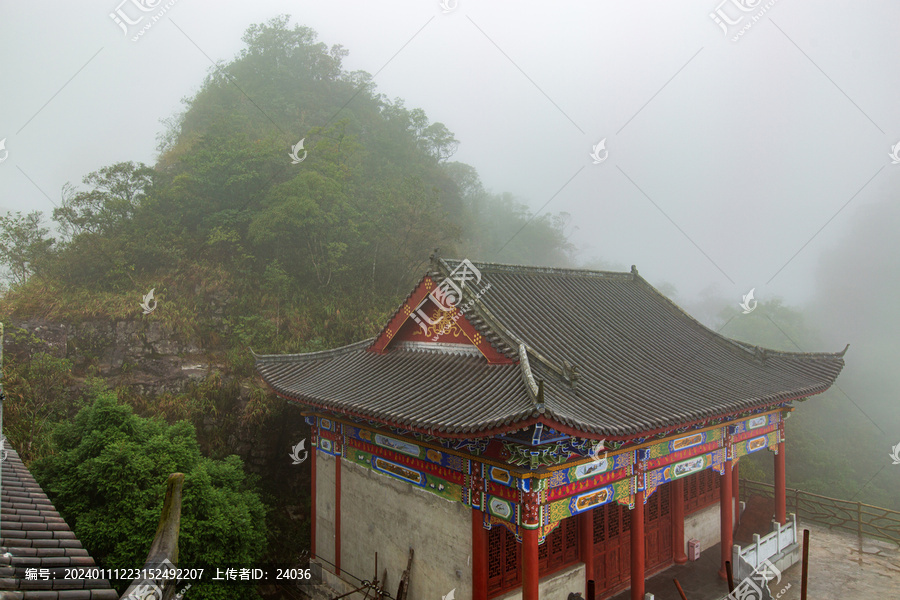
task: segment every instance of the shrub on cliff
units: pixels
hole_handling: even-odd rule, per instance
[[[266,550],[265,509],[253,484],[244,473],[242,462],[236,455],[216,462],[201,455],[193,426],[185,421],[171,425],[135,415],[130,406],[119,404],[116,394],[98,385],[93,388],[91,404],[81,410],[73,421],[59,424],[53,434],[58,453],[34,463],[32,472],[92,556],[105,568],[135,568],[143,566],[158,523],[168,475],[177,471],[185,474],[179,546],[178,567],[203,566],[208,569],[220,566],[252,567]],[[215,584],[192,585],[191,596],[200,599],[256,598],[251,587]]]

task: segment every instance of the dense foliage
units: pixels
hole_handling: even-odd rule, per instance
[[[42,352],[38,352],[26,361],[13,363],[5,368],[3,386],[8,401],[5,405],[3,433],[18,451],[23,461],[29,462],[52,452],[50,435],[53,424],[73,415],[77,405],[69,401],[71,381],[71,361]]]
[[[153,168],[125,161],[86,175],[84,190],[68,185],[53,216],[61,239],[51,239],[39,213],[9,215],[0,225],[3,265],[12,275],[13,286],[6,299],[9,311],[71,319],[91,316],[136,317],[140,313],[132,299],[127,306],[115,301],[154,289],[161,308],[154,318],[178,320],[210,340],[235,342],[266,350],[289,350],[339,344],[370,334],[421,274],[431,253],[439,246],[441,255],[537,264],[569,265],[571,248],[564,235],[566,214],[534,216],[511,196],[485,191],[473,167],[448,161],[459,143],[444,125],[430,122],[424,112],[376,93],[367,73],[343,71],[344,48],[317,43],[315,33],[282,17],[247,29],[245,49],[232,62],[216,67],[163,136],[158,163]],[[302,138],[304,162],[293,164],[288,151]],[[212,308],[227,304],[223,323],[213,318]],[[38,289],[43,302],[33,302]]]
[[[247,29],[244,50],[231,61],[216,66],[161,136],[158,161],[151,166],[125,160],[84,176],[80,186],[66,185],[51,225],[40,212],[0,216],[0,262],[10,286],[0,303],[0,319],[47,319],[72,325],[89,320],[157,322],[195,341],[217,367],[217,372],[181,393],[147,397],[120,389],[120,398],[141,415],[160,417],[173,425],[139,419],[105,393],[72,424],[85,378],[103,371],[108,348],[71,348],[77,364],[33,351],[8,356],[6,386],[10,394],[8,432],[26,460],[48,457],[36,464],[36,472],[93,556],[109,567],[142,561],[154,531],[166,475],[179,468],[188,474],[181,542],[183,559],[252,563],[266,540],[238,521],[252,514],[265,525],[271,544],[266,560],[291,558],[276,553],[299,553],[308,543],[308,524],[288,514],[285,504],[307,507],[308,500],[280,497],[286,492],[267,480],[255,486],[271,509],[265,523],[254,502],[238,497],[239,465],[230,457],[217,464],[198,457],[191,423],[200,426],[198,440],[206,456],[225,457],[237,428],[267,435],[285,409],[254,377],[249,349],[266,352],[296,352],[336,347],[374,334],[420,275],[437,247],[441,256],[538,264],[569,265],[572,249],[564,234],[566,214],[533,216],[517,199],[485,190],[474,167],[450,161],[459,143],[443,124],[431,122],[424,112],[378,94],[368,74],[343,69],[347,50],[319,42],[314,31],[279,18]],[[138,302],[152,288],[158,307],[144,317]],[[231,516],[214,503],[231,495],[238,503]],[[301,162],[295,165],[288,153],[302,139]],[[220,557],[209,553],[222,546],[234,548],[234,556]],[[56,422],[62,422],[56,438],[48,435]],[[130,365],[123,365],[114,375],[124,376]],[[206,419],[215,418],[216,428],[210,432]]]
[[[184,422],[168,425],[161,421],[136,416],[130,407],[119,403],[115,393],[98,386],[91,391],[92,403],[80,411],[73,421],[59,424],[53,434],[57,453],[32,464],[32,472],[81,541],[105,567],[127,569],[143,565],[158,524],[168,475],[175,472],[185,473],[179,545],[179,566],[202,565],[252,565],[266,550],[265,508],[244,472],[242,461],[236,455],[217,461],[202,457],[192,424]],[[255,597],[250,589],[199,584],[191,588],[191,597],[217,599]]]

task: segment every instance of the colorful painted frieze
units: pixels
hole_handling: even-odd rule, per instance
[[[630,468],[634,453],[627,452],[612,456],[608,455],[593,461],[583,463],[565,468],[558,468],[554,469],[548,479],[548,488],[567,488],[575,483],[588,480],[594,485],[598,482],[604,482],[621,477],[625,475],[621,470]],[[557,494],[567,494],[568,489],[562,489]]]
[[[713,453],[708,453],[703,455],[693,457],[647,473],[648,479],[652,479],[653,485],[648,487],[656,487],[670,481],[684,477],[703,470],[713,465]]]
[[[652,458],[647,461],[646,467],[648,471],[666,466],[671,464],[683,462],[684,460],[695,456],[699,456],[716,450],[721,447],[721,442],[718,438],[711,441],[697,445],[689,445],[688,447],[669,453],[664,456],[657,458]]]
[[[485,511],[489,514],[504,521],[513,522],[517,522],[517,502],[506,499],[488,495],[485,502]]]
[[[736,436],[750,432],[758,432],[777,425],[780,419],[780,414],[776,411],[750,417],[734,424],[734,435]]]
[[[424,490],[437,495],[445,499],[458,502],[462,501],[462,486],[446,479],[401,463],[384,458],[357,448],[350,448],[345,454],[345,458],[359,465],[376,472],[416,486]]]
[[[778,434],[776,430],[771,432],[744,440],[734,444],[734,456],[737,458],[753,453],[766,448],[776,446],[778,442]]]
[[[697,448],[702,446],[711,447],[710,445],[715,444],[722,438],[722,432],[721,427],[700,432],[694,432],[671,439],[662,441],[649,446],[646,448],[648,460],[657,460],[665,457],[671,454],[676,454],[683,455],[684,452],[695,448],[695,455],[703,452]]]
[[[627,503],[632,495],[632,489],[631,478],[626,478],[598,488],[592,489],[570,497],[550,502],[548,506],[548,518],[550,523],[555,523],[577,514],[612,502]]]

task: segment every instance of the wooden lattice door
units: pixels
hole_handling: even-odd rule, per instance
[[[649,498],[644,510],[645,532],[645,565],[647,569],[651,569],[671,561],[673,557],[672,536],[671,505],[670,486],[668,483],[658,488]]]
[[[628,581],[630,574],[630,527],[631,515],[627,506],[622,507],[615,502],[593,509],[594,573],[597,595],[602,597],[604,592],[612,589]]]
[[[495,596],[508,590],[518,587],[521,583],[520,554],[520,546],[515,536],[505,527],[501,525],[494,525],[489,533],[488,540],[488,596]]]

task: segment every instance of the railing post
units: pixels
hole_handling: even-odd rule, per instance
[[[792,530],[793,543],[799,542],[799,538],[797,526],[797,517],[796,513],[792,514],[792,518],[793,532]]]
[[[861,502],[857,501],[857,513],[858,531],[858,535],[861,539],[862,535],[862,529],[861,506]]]
[[[758,567],[760,562],[761,546],[760,542],[761,538],[758,534],[753,534],[754,543],[755,547],[754,554],[754,560],[752,566],[754,570]]]

